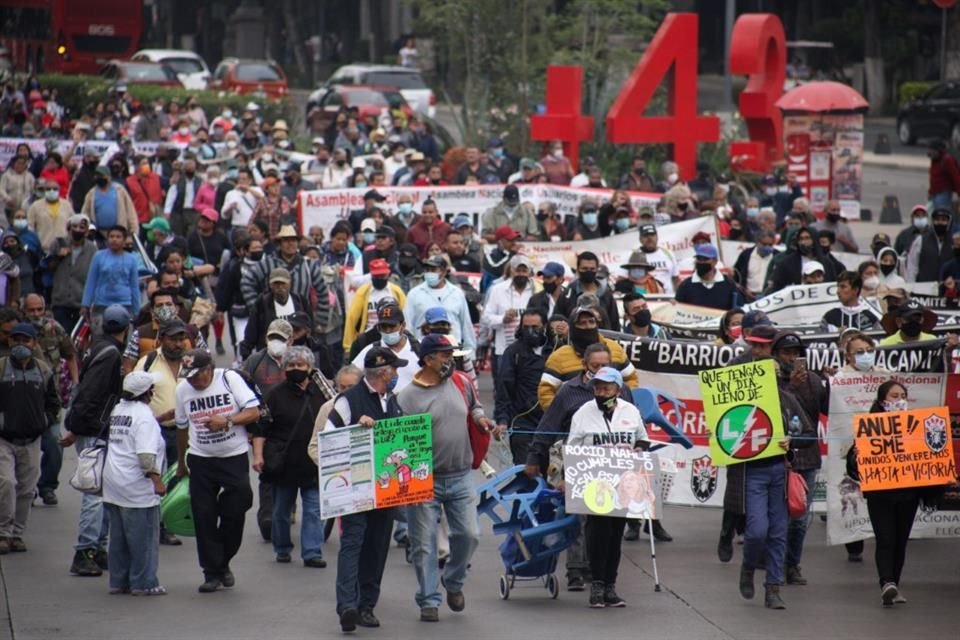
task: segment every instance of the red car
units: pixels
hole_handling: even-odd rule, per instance
[[[100,76],[115,84],[147,84],[183,88],[174,70],[165,64],[149,62],[118,60],[114,59],[108,61],[101,70]]]
[[[280,66],[270,60],[227,58],[220,62],[208,84],[208,88],[233,92],[239,94],[247,94],[274,99],[286,97],[290,93],[286,77]]]
[[[306,109],[308,114],[314,107],[320,107],[329,118],[333,118],[342,106],[357,107],[361,121],[369,116],[378,117],[383,109],[398,104],[408,118],[414,115],[413,110],[396,87],[373,85],[335,85],[331,87],[322,88],[309,96]]]

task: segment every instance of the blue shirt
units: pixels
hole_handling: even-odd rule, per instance
[[[116,184],[111,183],[105,191],[95,187],[94,196],[94,212],[97,228],[105,231],[111,227],[117,225],[118,217],[118,197]]]
[[[124,252],[116,255],[108,249],[97,251],[94,256],[89,269],[81,303],[83,307],[106,306],[119,303],[135,312],[140,309],[140,287],[138,269],[138,261],[135,255]]]

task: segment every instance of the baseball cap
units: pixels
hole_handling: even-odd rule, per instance
[[[206,208],[201,211],[200,216],[212,222],[216,223],[219,219],[219,213],[215,209],[211,208]]]
[[[533,160],[528,158],[524,158],[520,160],[519,166],[521,170],[526,169],[535,169],[537,163]]]
[[[371,189],[366,192],[363,197],[364,200],[373,200],[377,202],[382,202],[386,200],[386,197],[381,194],[375,189]]]
[[[314,137],[311,142],[312,147],[313,146],[327,146],[325,139],[322,137]]]
[[[468,352],[457,349],[457,344],[450,336],[439,334],[429,334],[420,340],[420,352],[419,354],[421,359],[428,355],[439,352],[452,352],[455,357],[466,355]]]
[[[645,225],[640,225],[639,229],[639,233],[641,236],[648,235],[657,235],[657,230],[655,224],[643,224]]]
[[[284,282],[288,284],[291,282],[291,276],[289,271],[285,268],[281,267],[277,267],[270,271],[269,278],[269,283],[271,284],[275,282]]]
[[[518,188],[514,185],[508,185],[504,188],[503,195],[503,201],[512,206],[513,206],[519,203],[519,192]]]
[[[161,337],[173,336],[187,333],[187,325],[181,320],[175,319],[161,325],[158,332]]]
[[[361,222],[360,227],[360,232],[376,232],[377,228],[376,221],[372,218],[366,218]]]
[[[391,299],[389,303],[384,305],[377,310],[378,324],[389,324],[393,325],[403,323],[405,320],[403,313],[399,305]]]
[[[817,272],[825,272],[825,267],[818,261],[812,260],[809,261],[803,266],[802,273],[805,276],[810,275]]]
[[[916,216],[927,216],[927,210],[926,206],[921,204],[916,204],[911,209],[911,217]]]
[[[103,315],[103,330],[109,333],[115,333],[129,326],[131,321],[131,316],[125,307],[114,303],[106,308]]]
[[[157,216],[148,222],[143,224],[141,227],[152,230],[160,230],[166,233],[169,233],[171,229],[170,223],[166,218]]]
[[[551,277],[563,277],[565,273],[565,269],[560,263],[554,262],[548,262],[541,270],[537,272],[537,275]]]
[[[718,252],[716,247],[711,244],[702,244],[695,247],[695,257],[713,260],[718,259]]]
[[[399,368],[407,365],[409,361],[399,358],[391,349],[381,346],[373,346],[366,354],[364,358],[364,369],[370,369],[388,366],[393,366]]]
[[[441,255],[434,255],[426,258],[422,260],[422,264],[429,267],[438,268],[443,268],[449,266],[445,258]]]
[[[800,338],[797,334],[790,332],[782,332],[774,339],[773,348],[776,351],[780,351],[793,348],[804,350],[804,346]]]
[[[424,316],[425,322],[429,324],[446,323],[450,323],[449,317],[445,308],[441,306],[436,307],[432,307],[426,310]]]
[[[293,334],[293,328],[290,322],[285,319],[276,318],[270,323],[267,329],[266,336],[268,337],[274,335],[280,336],[285,340],[289,340]]]
[[[197,348],[187,351],[182,357],[179,377],[183,379],[189,379],[205,368],[213,364],[212,358],[209,352],[201,348]]]
[[[386,260],[381,258],[377,259],[371,260],[369,266],[369,273],[373,276],[385,276],[390,274],[390,267]]]
[[[95,174],[105,176],[109,178],[111,174],[109,168],[105,166],[101,165],[95,169]]]
[[[156,379],[154,374],[144,371],[132,371],[124,377],[122,384],[122,391],[129,393],[134,397],[137,397],[145,393],[156,384]]]
[[[297,311],[287,317],[287,320],[294,329],[301,328],[310,328],[310,319],[306,312],[302,311]]]
[[[952,212],[948,209],[938,208],[933,211],[931,218],[946,218],[948,219],[952,217]]]
[[[926,309],[917,301],[912,299],[901,305],[898,309],[898,316],[903,317],[914,314],[918,314],[922,315]]]
[[[396,238],[396,232],[390,225],[384,224],[376,230],[375,235],[377,237],[385,237]]]
[[[466,227],[472,227],[473,225],[471,219],[468,215],[462,214],[458,214],[454,219],[452,225],[454,229],[460,229]]]
[[[486,148],[490,148],[499,147],[503,146],[503,140],[497,136],[493,136],[487,140]]]
[[[34,339],[38,336],[35,327],[30,323],[21,322],[15,325],[9,334],[11,337],[18,335],[29,337]]]
[[[612,367],[602,367],[596,372],[591,380],[591,384],[595,384],[597,382],[610,382],[615,383],[619,387],[623,387],[623,379],[620,371]]]
[[[576,308],[570,317],[570,323],[575,324],[576,320],[582,315],[587,314],[593,316],[599,323],[601,319],[599,312],[594,308],[585,306],[581,306]]]
[[[519,267],[524,266],[530,271],[533,269],[532,264],[527,256],[520,254],[516,254],[510,259],[509,263],[510,269],[515,269]]]
[[[743,329],[750,329],[761,326],[772,326],[772,322],[764,311],[752,310],[746,313],[742,319],[741,325]]]
[[[504,225],[496,229],[495,234],[495,238],[497,241],[505,239],[512,240],[516,239],[520,237],[520,233],[508,225]]]
[[[749,336],[744,336],[744,340],[747,342],[766,343],[772,343],[777,336],[777,330],[771,325],[761,325],[755,327],[751,332]]]

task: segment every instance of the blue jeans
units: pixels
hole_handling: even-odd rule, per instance
[[[59,475],[62,467],[63,453],[62,449],[58,442],[62,423],[58,422],[49,427],[42,435],[41,446],[42,453],[41,468],[41,473],[37,488],[41,494],[50,491],[55,491],[59,485]]]
[[[75,549],[79,551],[90,549],[97,550],[105,548],[109,531],[109,516],[105,513],[101,496],[84,493],[81,497],[81,506],[79,522],[78,540]],[[92,446],[99,440],[95,437],[89,436],[77,436],[75,446],[78,453],[84,449]]]
[[[798,566],[801,559],[805,536],[810,522],[810,515],[813,498],[814,488],[818,471],[817,468],[798,472],[806,481],[808,489],[807,494],[806,512],[802,518],[791,518],[788,525],[786,555],[785,565],[789,567]]]
[[[785,468],[782,460],[775,463],[764,461],[756,463],[746,463],[746,523],[743,565],[743,569],[754,570],[760,565],[765,552],[766,555],[766,573],[765,586],[775,586],[783,583],[785,549],[787,536],[788,514],[785,493]]]
[[[405,506],[393,508],[395,522],[396,522],[393,534],[393,540],[399,544],[402,541],[407,538],[408,530],[406,510]]]
[[[336,595],[337,599],[336,610],[339,616],[345,609],[373,610],[378,602],[383,571],[390,545],[390,536],[394,519],[393,509],[379,509],[341,517],[340,547],[337,562]]]
[[[319,510],[319,492],[317,487],[301,488],[290,486],[273,485],[273,502],[271,538],[275,554],[289,554],[293,548],[290,532],[291,526],[290,515],[296,501],[298,489],[302,500],[303,510],[301,525],[301,556],[303,560],[322,557],[322,545],[324,541],[324,529]]]
[[[159,585],[157,576],[159,556],[159,506],[140,508],[128,508],[106,503],[105,508],[109,516],[112,532],[110,539],[108,554],[109,572],[109,585],[111,589],[136,590],[150,589]]]
[[[407,512],[411,553],[419,585],[415,600],[419,607],[440,607],[441,601],[437,541],[437,533],[441,512],[446,515],[449,527],[450,555],[444,567],[444,581],[447,592],[459,593],[462,589],[466,578],[468,564],[479,543],[479,527],[476,510],[474,491],[469,471],[458,475],[434,476],[434,500],[407,506]]]
[[[932,195],[930,201],[934,209],[942,208],[943,209],[952,210],[952,192],[948,191],[937,193]]]

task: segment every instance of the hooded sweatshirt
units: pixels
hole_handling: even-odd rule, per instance
[[[879,275],[881,285],[884,284],[890,288],[906,288],[906,280],[898,274],[896,267],[889,275],[884,275],[882,268]],[[899,257],[894,249],[890,247],[885,247],[878,252],[877,257],[878,264],[884,255],[889,253],[898,259],[896,265],[899,266]]]

